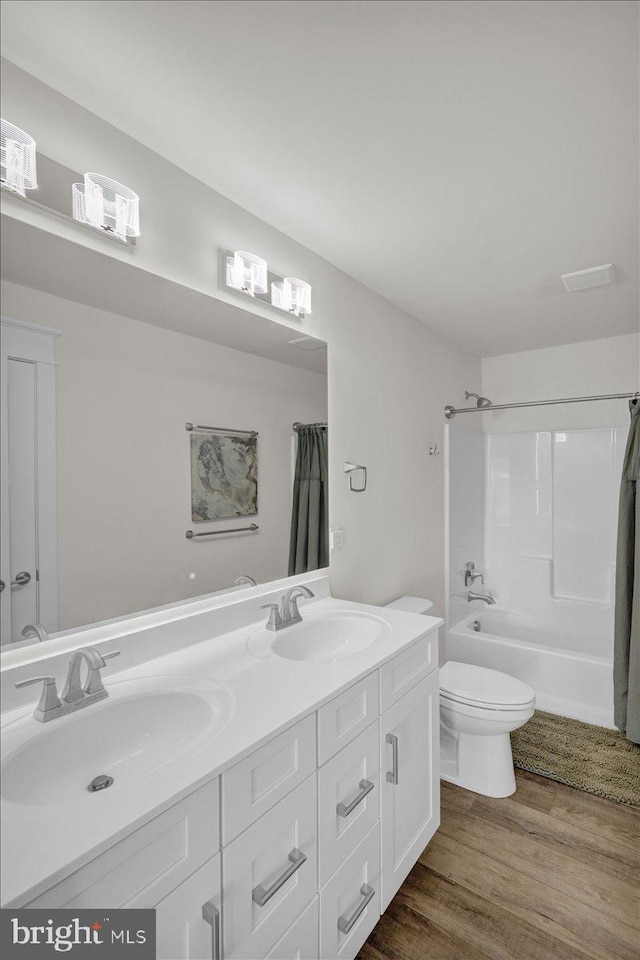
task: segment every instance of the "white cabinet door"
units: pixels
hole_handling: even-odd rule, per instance
[[[169,895],[156,905],[156,960],[221,960],[221,857],[219,853]]]
[[[265,960],[318,960],[319,940],[318,918],[319,904],[317,896],[299,918],[276,945],[266,955]]]
[[[379,722],[377,721],[331,759],[318,773],[318,845],[320,886],[324,885],[379,819],[380,811],[380,774]]]
[[[320,957],[324,960],[353,960],[380,917],[380,844],[379,825],[377,822],[320,893]]]
[[[224,956],[229,960],[243,960],[263,957],[278,941],[317,894],[317,775],[313,774],[235,839],[223,852],[224,916],[223,930]]]
[[[439,679],[437,669],[411,690],[381,717],[382,868],[382,910],[384,911],[439,825],[440,819],[439,778]]]

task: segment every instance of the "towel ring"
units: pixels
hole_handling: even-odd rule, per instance
[[[367,466],[360,465],[345,461],[343,467],[345,473],[349,475],[349,491],[358,493],[366,491],[367,486]],[[352,472],[359,470],[363,473],[361,486],[354,486],[353,481]]]

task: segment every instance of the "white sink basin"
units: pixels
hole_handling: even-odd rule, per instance
[[[385,621],[372,615],[349,611],[320,614],[302,614],[303,622],[285,628],[279,633],[262,628],[251,637],[247,645],[249,652],[263,660],[273,655],[292,660],[316,663],[335,661],[358,654],[383,637],[390,629]]]
[[[134,785],[142,779],[157,774],[162,768],[164,777],[171,775],[166,767],[182,761],[198,750],[225,726],[233,711],[233,700],[229,691],[215,683],[195,678],[151,677],[108,684],[109,697],[65,717],[43,724],[33,719],[31,713],[3,728],[2,798],[6,801],[26,805],[48,805],[81,801],[92,802],[116,789]],[[114,778],[113,787],[94,793],[87,790],[91,781],[100,774]]]

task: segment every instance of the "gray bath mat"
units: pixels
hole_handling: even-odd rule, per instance
[[[515,766],[528,771],[617,802],[640,808],[640,747],[632,743],[620,732],[537,710],[530,721],[510,735]]]

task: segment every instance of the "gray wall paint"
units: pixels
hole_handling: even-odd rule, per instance
[[[380,603],[406,592],[434,598],[438,612],[443,611],[443,510],[444,498],[443,457],[428,457],[428,447],[436,440],[442,449],[445,403],[461,404],[465,389],[479,390],[481,362],[305,248],[210,189],[148,149],[11,64],[3,64],[3,115],[33,134],[42,153],[75,170],[99,170],[132,187],[140,194],[142,235],[132,257],[115,244],[102,243],[106,255],[130,259],[138,266],[234,304],[238,298],[219,285],[219,250],[248,249],[265,257],[275,274],[300,276],[313,284],[313,314],[301,325],[303,331],[329,341],[330,493],[331,523],[345,527],[345,547],[331,557],[331,585],[335,596]],[[366,494],[349,494],[341,463],[348,459],[369,466],[369,486]],[[260,177],[259,143],[254,157],[238,156],[247,176]],[[246,309],[273,318],[274,312],[245,298],[242,302]],[[289,202],[305,206],[305,196],[297,194]]]

